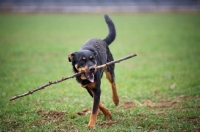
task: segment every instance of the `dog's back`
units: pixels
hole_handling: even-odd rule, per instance
[[[110,61],[109,56],[113,56],[112,55],[110,52],[108,45],[109,45],[114,41],[116,36],[116,32],[114,24],[107,14],[105,14],[104,17],[108,27],[109,31],[109,32],[106,38],[102,40],[101,39],[95,38],[90,39],[84,43],[82,47],[81,46],[81,50],[90,50],[95,51],[98,53],[98,57],[97,55],[99,61],[96,63],[99,65],[105,64],[106,62]]]

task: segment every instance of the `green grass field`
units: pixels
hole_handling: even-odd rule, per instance
[[[152,14],[109,14],[115,24],[117,32],[117,38],[110,46],[111,51],[116,60],[135,52],[138,56],[120,63],[116,65],[115,73],[120,103],[116,108],[112,101],[110,85],[105,76],[102,79],[102,88],[101,100],[111,111],[113,118],[111,121],[106,121],[102,113],[99,115],[97,124],[95,130],[99,132],[110,131],[142,131],[200,131],[200,24],[200,13],[156,13]],[[1,14],[0,17],[0,120],[0,131],[82,131],[93,131],[93,129],[86,128],[89,118],[89,110],[92,105],[92,100],[85,89],[80,87],[73,78],[69,80],[46,88],[31,95],[10,102],[9,98],[26,92],[47,83],[73,74],[71,65],[68,61],[68,54],[78,50],[84,42],[90,38],[97,37],[103,39],[107,34],[108,30],[102,14]]]

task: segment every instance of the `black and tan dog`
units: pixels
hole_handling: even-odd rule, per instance
[[[108,26],[109,31],[108,36],[104,39],[103,40],[95,38],[90,39],[86,42],[83,45],[80,50],[69,55],[68,56],[70,62],[72,62],[73,69],[74,73],[84,71],[84,74],[80,74],[82,75],[76,77],[77,82],[81,84],[82,88],[83,86],[93,98],[93,105],[92,112],[90,116],[90,120],[87,127],[95,127],[95,126],[97,119],[98,109],[100,109],[108,120],[112,118],[112,116],[110,112],[100,101],[101,89],[100,90],[101,83],[101,79],[103,75],[103,72],[105,72],[107,78],[111,84],[112,90],[112,97],[113,101],[117,107],[119,101],[115,82],[114,65],[110,65],[105,68],[97,69],[96,68],[97,65],[101,65],[106,63],[107,62],[113,61],[113,57],[110,51],[108,46],[113,42],[116,36],[116,32],[114,24],[108,15],[104,15],[105,20]]]

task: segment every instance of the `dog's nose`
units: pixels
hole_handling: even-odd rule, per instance
[[[89,71],[92,72],[96,71],[95,70],[95,68],[96,67],[93,66],[89,67]]]

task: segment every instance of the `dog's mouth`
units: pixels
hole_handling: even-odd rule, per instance
[[[84,74],[88,81],[89,80],[90,82],[94,82],[94,73],[90,72],[86,73],[86,71]]]

